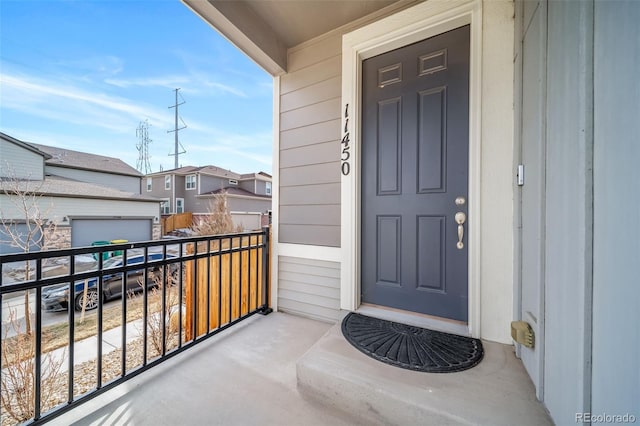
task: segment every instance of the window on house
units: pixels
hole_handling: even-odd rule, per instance
[[[176,213],[184,213],[184,199],[182,198],[176,198]]]
[[[167,190],[171,189],[171,177],[172,176],[168,175],[166,176],[165,177],[165,189]]]
[[[192,190],[196,188],[196,175],[187,175],[186,177],[185,186],[186,190]]]
[[[232,185],[237,185],[238,183],[238,181],[234,179],[229,179],[229,184]]]
[[[161,202],[160,206],[161,210],[161,214],[165,215],[171,213],[170,208],[171,207],[169,199],[163,199]]]
[[[146,188],[148,192],[151,191],[152,191],[152,183],[153,179],[149,177],[146,180]]]
[[[265,191],[266,195],[271,195],[272,191],[272,183],[270,182],[266,182],[266,186]]]

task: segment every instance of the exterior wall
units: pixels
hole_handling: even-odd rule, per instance
[[[239,187],[248,191],[252,192],[253,193],[258,193],[254,191],[256,190],[256,182],[255,178],[250,180],[244,180],[239,182]]]
[[[204,175],[200,175],[200,186],[199,193],[205,193],[213,191],[224,188],[229,186],[228,178],[222,178],[214,176]]]
[[[172,213],[178,213],[177,208],[177,199],[182,197],[183,201],[183,212],[187,212],[186,206],[185,193],[186,195],[185,183],[186,179],[184,175],[174,175],[173,185],[172,190],[172,196],[171,209]]]
[[[236,227],[239,227],[243,230],[260,230],[261,228],[262,214],[258,213],[246,213],[232,212],[231,214],[233,222]]]
[[[271,209],[272,204],[271,199],[257,199],[239,198],[231,196],[227,196],[227,202],[229,211],[234,212],[258,212],[265,213]]]
[[[71,226],[57,226],[55,233],[52,234],[45,243],[46,248],[49,250],[58,249],[62,249],[71,248]]]
[[[185,185],[186,177],[183,175],[175,175],[174,178],[174,182],[173,180],[174,189],[173,187],[175,197],[180,198],[184,198],[185,196],[186,190]]]
[[[6,140],[0,138],[0,176],[21,179],[44,180],[44,158],[40,155]]]
[[[255,188],[255,193],[259,195],[272,195],[266,193],[266,187],[267,181],[257,180],[256,179],[255,184],[256,190]]]
[[[152,190],[147,192],[146,185],[147,181],[145,176],[143,179],[142,188],[142,193],[151,196],[161,198],[166,198],[170,192],[164,189],[164,176],[152,176]]]
[[[160,224],[153,224],[152,231],[152,239],[155,240],[160,240],[162,237],[162,225]]]
[[[201,201],[197,198],[198,192],[198,180],[203,178],[201,176],[196,175],[196,187],[193,189],[186,189],[186,175],[184,179],[183,185],[185,204],[185,212],[199,212],[204,211],[199,209],[199,201]]]
[[[112,218],[116,216],[127,217],[136,217],[159,218],[159,204],[155,202],[148,202],[121,200],[97,199],[50,197],[44,196],[38,199],[38,206],[44,217],[54,221],[58,225],[68,225],[63,222],[63,218],[71,216],[80,217]],[[25,219],[20,217],[20,213],[4,194],[0,194],[0,204],[3,208],[3,213],[4,217],[8,218]]]
[[[340,319],[340,264],[336,262],[331,262],[283,256],[279,256],[278,273],[279,278],[278,291],[278,310],[325,321],[334,322]]]
[[[174,184],[172,179],[172,184],[170,189],[165,189],[165,175],[158,176],[152,176],[152,191],[148,192],[146,189],[146,177],[143,178],[142,183],[142,194],[150,196],[155,197],[160,199],[165,198],[172,200]],[[172,212],[173,210],[173,201],[172,203]]]
[[[513,316],[514,210],[514,144],[513,140],[514,124],[513,110],[514,88],[513,40],[514,36],[513,2],[506,0],[482,1],[483,32],[482,37],[482,75],[481,160],[480,201],[481,214],[480,281],[480,335],[485,339],[508,344],[513,343],[509,334],[509,324]]]
[[[58,176],[85,182],[97,184],[110,187],[137,194],[141,193],[141,177],[129,176],[114,174],[105,172],[82,170],[58,166],[46,165],[45,168],[47,174]],[[146,180],[144,180],[144,187],[143,192],[146,192]]]
[[[279,242],[340,247],[340,161],[339,154],[341,102],[341,34],[337,33],[329,37],[303,47],[290,49],[288,57],[289,73],[280,78],[280,95],[279,208]]]
[[[544,340],[539,343],[543,348],[544,365],[543,400],[554,420],[559,424],[575,423],[575,413],[589,412],[590,374],[589,370],[590,342],[588,321],[591,299],[591,228],[592,180],[591,171],[592,142],[591,117],[593,109],[591,100],[592,84],[590,68],[592,61],[590,37],[583,36],[593,30],[593,1],[563,2],[549,1],[548,6],[546,149],[546,196],[543,205],[546,228],[544,248]]]
[[[634,423],[640,420],[640,332],[638,326],[640,299],[640,288],[637,267],[640,256],[640,223],[640,208],[638,163],[640,159],[640,84],[638,77],[640,70],[640,56],[638,45],[640,38],[640,5],[637,1],[611,2],[595,1],[594,39],[594,218],[593,311],[592,401],[591,412],[595,414],[628,414],[635,416]]]
[[[185,211],[190,211],[194,213],[207,213],[209,210],[211,198],[205,197],[198,197],[198,194],[214,191],[229,186],[228,178],[222,178],[214,176],[204,175],[199,175],[200,183],[200,187],[199,191],[185,191],[185,205],[189,209]]]

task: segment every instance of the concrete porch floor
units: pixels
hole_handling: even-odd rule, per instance
[[[541,404],[536,401],[531,383],[508,346],[485,343],[485,360],[478,366],[464,373],[442,374],[415,373],[379,363],[360,353],[341,337],[339,324],[333,325],[282,313],[274,313],[267,316],[257,315],[107,392],[52,421],[54,425],[122,424],[135,425],[233,425],[266,424],[270,425],[447,424],[551,424]],[[389,404],[387,395],[394,395],[405,402]]]

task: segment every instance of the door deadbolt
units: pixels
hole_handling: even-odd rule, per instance
[[[460,196],[455,199],[455,203],[457,206],[461,206],[465,204],[466,203],[466,199],[464,197]]]

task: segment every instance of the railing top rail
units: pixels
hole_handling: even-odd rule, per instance
[[[90,254],[129,249],[170,246],[177,246],[195,243],[213,241],[221,241],[236,238],[265,235],[266,230],[254,231],[204,236],[190,237],[147,241],[87,247],[81,247],[66,249],[59,249],[24,253],[0,254],[0,265],[8,263],[40,259],[44,259],[79,255],[84,254]]]

